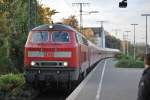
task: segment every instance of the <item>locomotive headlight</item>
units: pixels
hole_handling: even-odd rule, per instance
[[[53,27],[53,25],[49,25],[49,28],[52,29]]]
[[[64,62],[63,64],[64,66],[68,66],[68,62]]]
[[[35,66],[37,64],[33,61],[31,61],[31,66]]]

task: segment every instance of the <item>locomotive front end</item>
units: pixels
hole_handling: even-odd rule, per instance
[[[79,68],[76,68],[77,65],[78,67],[77,56],[77,50],[75,42],[74,32],[62,28],[58,28],[58,24],[57,27],[54,29],[46,29],[46,30],[40,27],[35,29],[30,32],[26,43],[25,48],[24,64],[26,81],[32,84],[38,82],[38,83],[41,82],[66,82],[70,81],[77,80],[79,75]],[[43,26],[41,27],[45,27],[47,26]]]

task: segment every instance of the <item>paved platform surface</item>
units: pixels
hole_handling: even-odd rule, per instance
[[[135,100],[137,99],[137,95],[138,85],[143,69],[125,68],[116,68],[114,67],[115,63],[115,60],[111,59],[107,59],[100,62],[86,78],[76,89],[66,100]]]

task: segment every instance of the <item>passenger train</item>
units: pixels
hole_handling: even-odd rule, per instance
[[[25,77],[27,82],[33,85],[41,82],[48,83],[58,82],[67,84],[67,83],[71,84],[75,82],[77,82],[82,78],[84,78],[87,74],[88,69],[91,69],[92,65],[104,58],[108,57],[112,57],[117,53],[120,51],[116,49],[100,48],[99,48],[91,42],[84,36],[76,30],[70,26],[59,23],[55,23],[57,24],[50,24],[42,25],[33,29],[29,32],[28,38],[25,45],[24,64],[25,73]]]

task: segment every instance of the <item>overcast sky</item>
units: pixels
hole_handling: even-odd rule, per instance
[[[118,3],[123,0],[40,0],[40,2],[47,6],[51,7],[53,9],[57,9],[55,10],[61,13],[58,13],[52,17],[55,23],[56,22],[61,21],[62,18],[66,18],[71,15],[76,15],[78,20],[79,20],[79,6],[72,6],[72,3],[82,2],[87,3],[91,3],[88,5],[83,7],[83,11],[99,11],[99,13],[98,14],[84,15],[83,16],[83,23],[84,27],[94,27],[101,26],[95,21],[104,20],[108,22],[104,24],[105,31],[106,30],[117,37],[122,39],[122,36],[123,32],[128,30],[132,32],[130,34],[129,32],[129,37],[130,41],[133,41],[133,26],[129,25],[133,23],[139,24],[136,28],[136,42],[145,42],[145,17],[142,17],[141,14],[144,13],[150,13],[150,0],[127,0],[128,2],[128,7],[126,8],[120,8],[118,7]],[[148,25],[148,39],[150,45],[150,18],[149,16]],[[117,33],[119,34],[115,34],[115,29],[121,30]]]

